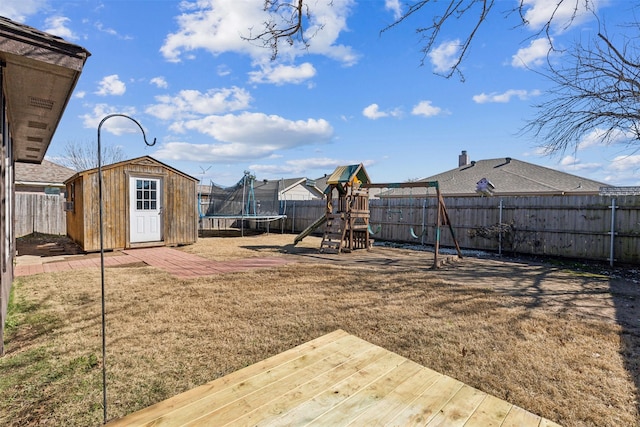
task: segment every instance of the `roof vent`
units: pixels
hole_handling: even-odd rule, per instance
[[[475,166],[476,162],[477,161],[471,161],[471,166]]]
[[[507,164],[509,164],[511,162],[512,158],[510,157],[506,157],[505,159]]]

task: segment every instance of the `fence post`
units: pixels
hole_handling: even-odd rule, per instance
[[[615,233],[616,235],[615,228],[615,217],[616,203],[616,199],[612,198],[611,202],[611,206],[609,206],[611,209],[611,215],[610,238],[610,248],[609,263],[612,268],[614,264],[614,253]]]
[[[499,237],[498,244],[499,244],[498,251],[499,256],[502,256],[502,232],[503,212],[503,199],[501,198],[499,202],[499,226],[498,231],[499,229],[499,234],[498,239]]]

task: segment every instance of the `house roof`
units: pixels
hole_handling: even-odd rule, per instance
[[[16,184],[29,184],[52,185],[58,185],[62,186],[64,182],[75,174],[75,170],[62,166],[47,160],[43,160],[41,164],[23,163],[15,163],[15,178]]]
[[[111,164],[102,166],[102,171],[115,168],[123,166],[127,164],[134,163],[153,163],[161,166],[187,178],[196,182],[199,182],[199,180],[183,172],[157,160],[150,156],[147,155],[127,160]],[[98,167],[79,172],[75,174],[66,180],[65,183],[69,182],[76,179],[78,177],[92,174],[97,173]]]
[[[314,181],[309,179],[305,177],[300,177],[298,178],[284,178],[276,180],[256,180],[254,183],[254,189],[275,189],[276,191],[284,193],[297,186],[298,185],[302,185],[309,188],[311,192],[316,192],[320,197],[321,192],[316,186]]]
[[[483,178],[489,181],[494,187],[493,191],[494,195],[531,195],[598,194],[600,187],[608,186],[607,184],[530,163],[507,157],[476,161],[445,172],[422,179],[419,181],[438,181],[441,192],[445,195],[476,195],[477,183]]]
[[[0,65],[2,69],[3,87],[7,102],[7,114],[17,162],[39,163],[43,160],[47,149],[90,53],[82,47],[69,43],[62,39],[0,16]]]

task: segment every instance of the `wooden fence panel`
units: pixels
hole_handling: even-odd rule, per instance
[[[444,197],[445,203],[456,238],[462,248],[539,255],[557,256],[604,261],[609,260],[612,246],[611,232],[613,223],[613,257],[617,262],[640,264],[640,196],[515,196],[511,197]],[[395,198],[370,200],[370,225],[375,234],[374,239],[399,242],[406,242],[431,245],[435,244],[436,198]],[[324,201],[295,201],[295,210],[289,211],[284,230],[294,233],[301,231],[324,213]],[[447,226],[441,228],[441,245],[453,247],[453,240]],[[615,199],[615,209],[611,206]]]
[[[58,235],[66,235],[66,214],[64,210],[64,198],[58,195],[52,195],[37,193],[21,193],[15,193],[15,226],[16,238],[34,233],[38,233]]]

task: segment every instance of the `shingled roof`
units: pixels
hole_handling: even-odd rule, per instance
[[[62,186],[65,181],[76,173],[75,170],[54,163],[44,159],[41,164],[21,163],[15,163],[15,180],[17,184],[39,184],[43,185],[48,184],[56,184]]]
[[[607,184],[545,167],[507,157],[493,159],[474,161],[445,172],[425,178],[419,181],[438,181],[442,195],[477,196],[477,183],[484,178],[493,184],[493,195],[552,195],[575,194],[598,194],[600,187],[605,187]]]

